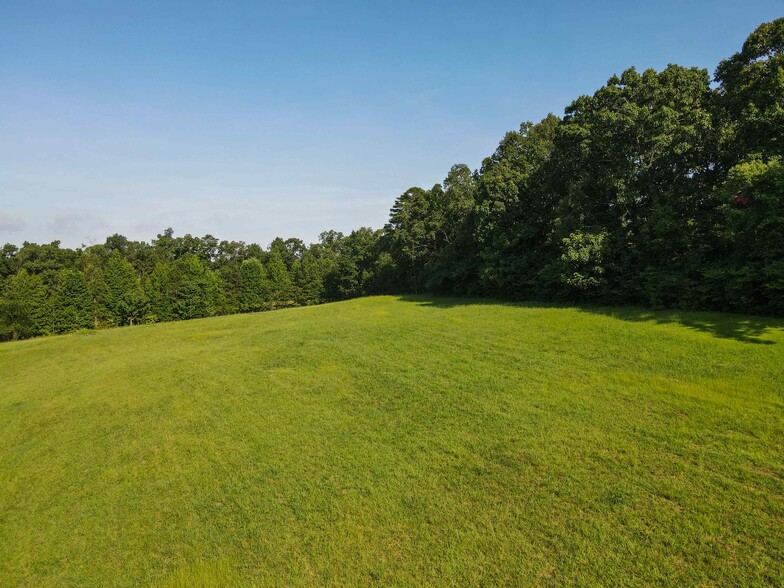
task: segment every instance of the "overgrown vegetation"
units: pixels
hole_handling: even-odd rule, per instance
[[[431,292],[515,299],[563,300],[783,314],[784,306],[784,18],[760,26],[744,43],[742,50],[719,64],[713,89],[707,70],[671,65],[661,72],[629,69],[589,96],[581,96],[566,108],[563,118],[550,115],[538,124],[525,123],[507,135],[477,171],[455,164],[442,184],[429,189],[412,187],[397,199],[383,230],[360,229],[347,236],[328,230],[310,247],[297,239],[276,239],[269,248],[213,238],[174,237],[170,228],[150,243],[132,242],[116,234],[103,244],[72,250],[50,245],[5,246],[0,255],[0,338],[13,339],[90,327],[174,320],[309,304],[383,292]]]
[[[370,297],[322,306],[83,333],[3,344],[0,355],[0,586],[213,586],[378,585],[391,586],[780,586],[784,585],[784,322],[736,315],[503,304],[461,299]]]

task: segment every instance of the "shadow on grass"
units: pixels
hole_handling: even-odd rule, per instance
[[[400,300],[417,304],[421,306],[437,308],[452,308],[464,306],[481,305],[507,306],[525,308],[569,308],[585,313],[601,315],[628,322],[648,322],[662,325],[671,324],[706,333],[718,338],[733,339],[740,342],[752,344],[771,345],[776,342],[760,337],[766,333],[775,330],[784,330],[784,320],[779,318],[714,312],[666,310],[655,310],[636,307],[605,307],[576,304],[563,304],[531,301],[527,302],[504,301],[480,298],[452,298],[423,295],[404,295]]]

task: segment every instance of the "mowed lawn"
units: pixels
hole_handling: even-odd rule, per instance
[[[551,307],[418,297],[374,297],[314,307],[84,333],[0,345],[0,586],[385,585],[389,586],[562,585],[784,586],[784,321],[722,314]]]

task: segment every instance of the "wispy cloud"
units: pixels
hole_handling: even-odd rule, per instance
[[[89,214],[84,214],[76,213],[72,214],[57,215],[49,224],[50,228],[57,234],[71,234],[82,231],[104,230],[109,228],[109,224],[104,220]]]
[[[9,232],[17,232],[23,230],[27,226],[25,222],[22,218],[18,217],[0,214],[0,231]]]

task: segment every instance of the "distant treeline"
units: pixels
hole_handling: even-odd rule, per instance
[[[363,228],[346,235],[330,230],[309,246],[297,239],[275,239],[269,247],[188,235],[176,238],[170,228],[148,244],[113,234],[105,243],[72,250],[49,244],[5,245],[0,256],[0,338],[9,339],[88,328],[173,320],[312,304],[375,293],[431,292],[449,294],[784,314],[784,18],[760,26],[744,43],[742,50],[719,64],[713,82],[706,70],[670,65],[661,72],[628,70],[612,78],[592,96],[581,96],[566,108],[563,119],[552,115],[505,135],[495,152],[475,172],[464,165],[453,165],[444,182],[427,189],[412,187],[395,201],[388,224],[379,231]]]

